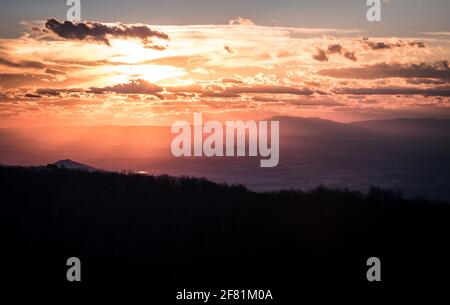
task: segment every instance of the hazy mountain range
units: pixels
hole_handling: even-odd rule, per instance
[[[265,169],[259,167],[259,158],[173,158],[170,152],[170,143],[174,136],[168,127],[140,126],[126,127],[116,126],[19,129],[0,129],[0,163],[10,165],[43,165],[62,159],[71,159],[99,169],[119,171],[123,170],[144,171],[154,174],[187,175],[202,176],[220,182],[241,183],[257,191],[276,189],[295,188],[309,189],[321,185],[333,187],[363,190],[372,185],[403,190],[407,195],[450,200],[450,120],[443,120],[426,118],[385,120],[342,123],[314,118],[275,117],[280,123],[280,162],[278,167]]]

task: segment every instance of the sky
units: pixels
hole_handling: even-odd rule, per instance
[[[99,1],[81,1],[81,23],[64,22],[68,8],[63,1],[17,1],[1,1],[0,22],[0,127],[79,125],[170,125],[174,120],[192,118],[192,112],[202,112],[204,117],[222,120],[235,119],[259,119],[282,115],[317,117],[345,122],[372,119],[407,117],[450,118],[450,1],[392,0],[382,2],[382,22],[368,22],[366,1],[233,0]]]

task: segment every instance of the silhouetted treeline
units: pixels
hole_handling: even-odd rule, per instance
[[[1,202],[0,206],[2,278],[12,285],[25,286],[60,286],[69,285],[66,280],[66,259],[73,256],[80,257],[82,264],[82,285],[90,287],[128,286],[133,287],[148,287],[148,283],[206,283],[213,286],[274,289],[271,285],[308,283],[360,283],[366,286],[366,260],[370,257],[380,257],[382,264],[382,282],[386,285],[412,281],[417,282],[437,281],[448,276],[450,204],[406,199],[399,193],[373,188],[366,194],[344,190],[318,189],[311,191],[285,191],[273,193],[254,193],[241,186],[229,186],[216,184],[203,179],[143,176],[130,174],[73,171],[47,167],[38,168],[0,167]]]

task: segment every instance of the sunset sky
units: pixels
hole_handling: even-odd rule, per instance
[[[12,1],[2,4],[0,16],[0,127],[79,125],[168,125],[180,118],[192,118],[192,112],[202,112],[205,118],[230,119],[258,119],[281,115],[317,117],[346,122],[369,119],[408,117],[450,118],[450,2],[444,0],[420,1],[392,0],[383,2],[381,22],[369,23],[366,18],[366,1],[306,1],[290,0],[276,1],[262,0],[238,1],[198,0],[176,1],[82,1],[81,15],[83,22],[78,24],[64,23],[67,7],[62,1]]]

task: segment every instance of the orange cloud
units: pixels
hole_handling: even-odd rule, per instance
[[[407,110],[420,104],[435,108],[436,113],[450,107],[448,94],[450,49],[445,39],[438,36],[430,40],[418,38],[413,40],[381,37],[361,40],[361,33],[355,30],[293,28],[237,25],[254,25],[243,18],[238,18],[229,25],[204,25],[162,26],[91,22],[66,24],[55,19],[46,33],[32,31],[17,39],[0,39],[0,123],[4,126],[24,122],[36,124],[55,122],[66,124],[141,124],[166,123],[180,116],[188,116],[195,110],[209,116],[239,115],[254,118],[280,114],[317,116],[340,120],[362,113]],[[148,47],[166,43],[170,36],[170,43],[163,52]]]

